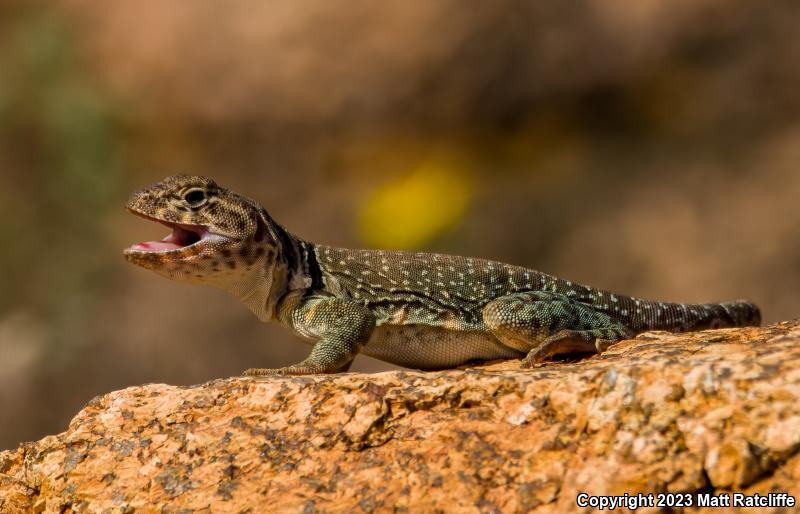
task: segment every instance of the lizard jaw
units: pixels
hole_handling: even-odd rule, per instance
[[[131,209],[132,213],[149,220],[158,222],[171,228],[172,232],[159,241],[148,241],[137,243],[125,249],[124,254],[147,253],[176,253],[193,246],[207,239],[214,239],[220,236],[211,232],[207,227],[200,225],[193,225],[174,223],[145,215]]]
[[[126,251],[157,252],[165,252],[178,251],[195,244],[204,238],[208,231],[205,227],[199,227],[175,224],[172,228],[172,232],[159,241],[148,241],[137,243],[129,247]]]

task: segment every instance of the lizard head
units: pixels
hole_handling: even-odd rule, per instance
[[[127,204],[127,209],[134,214],[170,227],[171,232],[161,240],[141,242],[124,249],[124,255],[128,261],[175,280],[212,285],[230,290],[238,289],[255,272],[271,274],[277,256],[281,251],[281,241],[276,237],[272,221],[264,210],[255,201],[218,186],[213,180],[198,176],[176,175],[133,193]]]

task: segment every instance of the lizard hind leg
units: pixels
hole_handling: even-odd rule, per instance
[[[483,319],[490,331],[505,345],[528,354],[522,362],[522,367],[530,367],[555,355],[569,353],[601,353],[613,343],[634,336],[632,331],[609,316],[587,304],[576,301],[566,295],[537,291],[507,295],[489,302],[483,309]]]

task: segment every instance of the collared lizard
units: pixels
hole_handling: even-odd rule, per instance
[[[611,344],[649,330],[688,331],[710,328],[757,325],[761,322],[759,308],[747,301],[699,304],[668,303],[635,298],[588,287],[530,269],[477,258],[425,253],[335,248],[302,240],[281,227],[258,202],[217,185],[211,178],[177,175],[133,193],[126,207],[133,213],[171,227],[171,233],[160,241],[141,242],[126,249],[123,255],[131,262],[177,281],[212,285],[234,294],[262,321],[277,321],[314,345],[309,356],[300,363],[277,369],[248,369],[246,375],[334,373],[347,370],[358,352],[412,369],[445,369],[476,361],[522,358],[523,368],[563,353],[601,353]]]

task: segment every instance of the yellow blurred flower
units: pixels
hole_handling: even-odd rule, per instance
[[[424,163],[410,172],[382,185],[370,193],[360,211],[359,228],[361,236],[369,246],[390,249],[419,249],[456,225],[463,218],[472,195],[472,184],[468,173],[464,168],[449,160],[432,160]]]

